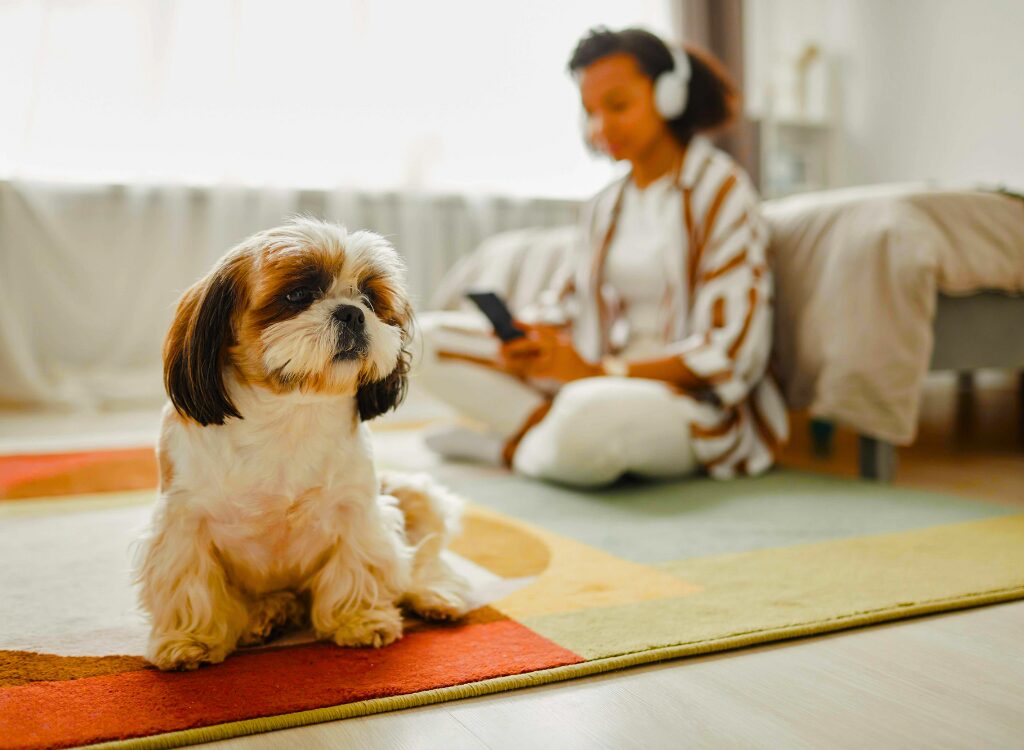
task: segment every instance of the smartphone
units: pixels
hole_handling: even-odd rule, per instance
[[[511,313],[502,299],[493,292],[469,292],[466,296],[478,307],[491,323],[497,336],[503,341],[510,341],[524,336],[525,332],[516,326]]]

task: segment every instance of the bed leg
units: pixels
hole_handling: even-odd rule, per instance
[[[954,442],[958,444],[965,444],[971,441],[976,409],[974,382],[974,371],[967,370],[957,372],[954,423]]]
[[[1024,448],[1024,369],[1018,375],[1018,397],[1017,402],[1018,416],[1019,438],[1020,443]]]
[[[811,419],[809,423],[809,429],[811,442],[812,452],[815,458],[822,459],[828,458],[832,455],[834,442],[835,427],[833,423],[826,420],[816,419]]]
[[[887,442],[864,436],[859,437],[859,459],[860,477],[867,479],[872,479],[882,482],[890,483],[894,478],[897,460],[895,447]]]

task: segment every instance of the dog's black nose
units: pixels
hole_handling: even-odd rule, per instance
[[[365,322],[365,317],[363,312],[359,307],[352,305],[342,305],[333,310],[333,318],[338,322],[347,327],[352,328],[361,327]]]

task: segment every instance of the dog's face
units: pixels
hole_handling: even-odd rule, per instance
[[[404,288],[404,271],[398,255],[386,240],[372,232],[348,232],[341,226],[300,218],[281,227],[256,234],[229,252],[212,272],[186,292],[181,301],[164,347],[164,373],[166,389],[177,411],[202,425],[222,424],[227,417],[241,417],[230,398],[223,378],[230,373],[243,383],[282,393],[297,391],[357,397],[361,419],[370,419],[398,405],[405,394],[409,357],[411,310]]]

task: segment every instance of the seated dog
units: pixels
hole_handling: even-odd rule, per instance
[[[170,403],[165,409],[159,443],[160,495],[150,532],[140,545],[137,568],[142,604],[153,623],[146,658],[161,669],[193,669],[203,663],[219,663],[238,646],[257,644],[282,627],[310,622],[318,637],[345,646],[384,646],[402,637],[401,605],[427,618],[458,618],[466,609],[467,584],[440,557],[459,517],[459,500],[425,477],[377,476],[365,422],[398,405],[405,394],[412,315],[398,255],[381,236],[307,219],[253,235],[230,252],[182,297],[164,346],[164,377]]]

